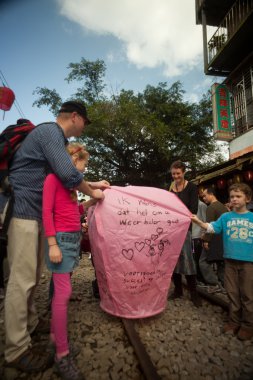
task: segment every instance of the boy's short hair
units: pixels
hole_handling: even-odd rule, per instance
[[[252,195],[252,191],[249,185],[248,185],[244,183],[233,183],[229,188],[229,195],[231,191],[239,191],[243,192],[248,199],[249,200],[251,199]]]
[[[211,187],[204,188],[204,190],[202,190],[207,192],[207,194],[212,195],[214,195],[216,198],[216,193],[217,195],[215,188],[210,186]]]

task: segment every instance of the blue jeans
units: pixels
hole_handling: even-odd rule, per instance
[[[81,232],[79,231],[77,232],[60,232],[56,233],[56,237],[57,243],[62,253],[62,261],[59,263],[53,263],[49,260],[48,248],[46,254],[46,263],[48,268],[51,272],[58,273],[69,273],[73,271],[75,267],[79,266],[80,241],[81,237]]]

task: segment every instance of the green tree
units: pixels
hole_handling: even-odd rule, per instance
[[[86,103],[91,104],[103,98],[103,90],[105,89],[104,78],[106,67],[104,61],[100,60],[93,61],[89,61],[83,58],[82,58],[80,63],[70,63],[68,67],[71,71],[66,79],[68,83],[74,81],[82,84],[82,87],[78,88],[76,94],[73,96],[77,99],[84,100]]]
[[[176,82],[170,87],[164,82],[154,86],[148,85],[142,93],[136,94],[132,91],[121,90],[119,94],[112,96],[105,96],[105,85],[104,81],[105,69],[105,63],[99,60],[92,62],[82,59],[80,64],[69,64],[70,73],[67,78],[68,81],[76,81],[83,84],[71,98],[85,100],[88,106],[89,116],[93,123],[86,128],[83,139],[91,155],[89,167],[89,179],[106,178],[114,184],[122,185],[126,184],[152,186],[166,188],[170,181],[169,169],[172,162],[178,159],[183,160],[187,165],[189,178],[194,177],[199,169],[209,167],[222,160],[222,156],[217,145],[212,136],[212,117],[210,97],[205,94],[200,102],[191,104],[183,99],[184,91],[180,82]],[[45,88],[41,89],[37,88],[36,92],[40,97],[34,104],[38,106],[45,105],[50,106],[52,110],[56,110],[62,100],[55,90],[51,91]]]

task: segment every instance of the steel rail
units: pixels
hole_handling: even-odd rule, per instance
[[[229,303],[221,298],[217,295],[208,293],[206,290],[202,289],[197,286],[197,291],[200,295],[202,297],[206,299],[212,303],[216,305],[221,306],[224,310],[228,310],[229,308]]]
[[[122,320],[125,330],[130,341],[133,347],[146,380],[161,380],[161,378],[158,374],[156,369],[152,362],[150,357],[147,352],[145,347],[141,340],[141,339],[134,326],[135,323],[134,320],[126,319],[127,318],[122,318]]]

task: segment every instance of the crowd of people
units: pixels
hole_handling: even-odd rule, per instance
[[[200,307],[201,301],[196,291],[196,285],[207,287],[209,293],[221,292],[227,294],[229,301],[229,321],[223,326],[223,332],[236,334],[240,340],[248,340],[253,338],[253,215],[249,207],[252,195],[252,189],[245,183],[235,183],[229,187],[229,205],[224,205],[218,201],[214,187],[208,187],[199,195],[196,186],[184,179],[185,165],[180,161],[176,161],[171,166],[171,174],[174,182],[169,190],[176,194],[192,213],[192,224],[190,227],[172,277],[174,282],[174,292],[170,298],[174,299],[183,296],[182,275],[186,277],[191,299],[195,306]],[[201,197],[204,203],[199,199]]]
[[[111,187],[108,181],[88,182],[83,179],[83,173],[88,162],[89,154],[82,144],[69,142],[68,137],[81,137],[86,125],[90,123],[84,103],[69,101],[62,104],[55,122],[41,124],[28,135],[16,153],[10,167],[9,179],[15,198],[12,216],[8,231],[8,259],[9,273],[5,296],[5,368],[13,368],[26,372],[41,372],[53,364],[57,373],[64,379],[81,380],[83,376],[76,364],[75,357],[79,352],[69,341],[67,330],[67,307],[72,293],[71,275],[79,260],[81,237],[81,221],[86,208],[104,199],[103,190]],[[196,307],[201,307],[202,303],[197,291],[197,286],[207,286],[209,292],[226,292],[230,302],[229,320],[223,329],[224,333],[231,332],[235,334],[242,340],[252,339],[253,334],[253,213],[247,209],[252,193],[248,185],[240,183],[232,185],[229,190],[230,210],[218,200],[214,189],[209,187],[199,194],[197,186],[185,178],[186,166],[182,161],[175,161],[170,168],[172,179],[170,190],[182,201],[192,214],[191,223],[173,274],[174,291],[170,298],[175,299],[183,296],[182,275],[186,278],[191,300]],[[43,269],[44,257],[48,268],[52,273],[50,290],[51,322],[38,317],[34,303],[34,293]],[[37,333],[49,333],[51,349],[38,348],[32,344],[32,336]],[[4,195],[0,193],[1,219],[4,219],[6,208]],[[77,191],[89,196],[91,201],[79,203],[77,199]],[[83,229],[88,227],[83,222]]]
[[[201,221],[196,215],[192,215],[192,222],[197,224],[209,234],[221,234],[223,241],[223,258],[225,262],[224,284],[229,300],[229,321],[224,325],[223,329],[224,333],[231,332],[236,335],[241,340],[247,340],[253,338],[253,249],[253,213],[247,209],[247,204],[250,202],[252,194],[251,188],[247,184],[241,183],[237,183],[230,186],[229,191],[230,202],[232,210],[229,212],[225,212],[220,208],[221,215],[218,219],[209,223]],[[223,280],[223,270],[221,270],[221,277]]]

